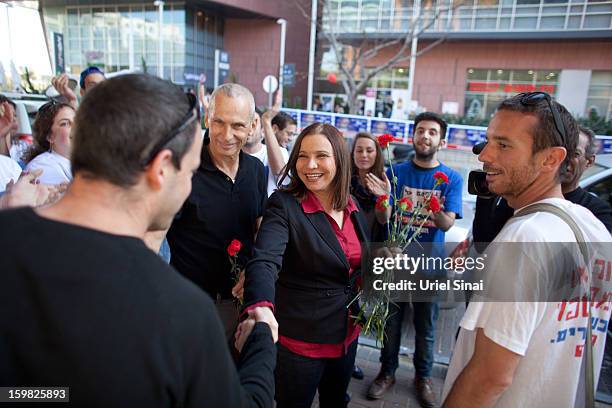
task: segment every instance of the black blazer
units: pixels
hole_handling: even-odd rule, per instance
[[[347,333],[348,311],[347,306],[357,293],[354,283],[360,271],[356,269],[349,279],[349,264],[331,225],[324,214],[320,212],[311,214],[304,213],[300,204],[294,196],[285,192],[275,192],[268,200],[267,206],[254,248],[254,255],[247,265],[244,298],[246,307],[261,301],[268,301],[274,304],[280,334],[301,341],[323,344],[337,344],[343,342]],[[351,216],[358,237],[362,244],[362,258],[369,252],[367,224],[361,212],[356,210]],[[350,309],[358,307],[358,302],[354,302]]]

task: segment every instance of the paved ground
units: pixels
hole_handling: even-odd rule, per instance
[[[352,380],[349,386],[349,394],[351,398],[350,408],[375,407],[381,408],[398,407],[419,407],[415,394],[413,383],[414,375],[414,369],[411,359],[406,356],[400,355],[400,366],[396,374],[397,383],[385,394],[383,399],[374,401],[368,400],[366,396],[369,385],[374,379],[378,373],[380,365],[378,361],[380,350],[367,346],[359,346],[357,357],[357,364],[361,367],[366,377],[362,380]],[[434,366],[433,377],[434,389],[439,398],[442,390],[443,380],[446,374],[446,365],[437,364]]]

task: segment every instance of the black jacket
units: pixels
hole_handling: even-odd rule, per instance
[[[245,296],[245,307],[261,301],[274,302],[280,335],[301,341],[323,344],[337,344],[343,341],[347,333],[348,305],[356,294],[355,281],[360,272],[355,270],[349,279],[349,264],[331,225],[324,214],[320,212],[310,214],[304,213],[298,200],[287,192],[275,192],[268,200],[267,208],[255,243],[254,254],[246,269]],[[367,254],[369,233],[361,211],[354,211],[351,216],[358,237],[362,244],[362,259]],[[352,309],[359,302],[353,302]]]

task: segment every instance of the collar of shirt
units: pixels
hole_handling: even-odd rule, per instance
[[[210,139],[205,139],[204,145],[202,149],[201,158],[200,168],[209,171],[216,172],[220,172],[226,174],[220,171],[215,165],[210,154],[209,147]],[[235,179],[238,180],[242,167],[242,163],[244,162],[243,157],[246,154],[241,150],[238,157],[239,163],[238,171]]]
[[[304,212],[307,213],[325,212],[324,208],[316,196],[311,191],[307,191],[305,196],[301,203],[301,206]],[[358,210],[352,198],[350,195],[346,209],[345,207],[345,212],[349,215]]]

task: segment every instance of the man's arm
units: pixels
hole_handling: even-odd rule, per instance
[[[264,132],[265,143],[267,151],[270,170],[274,176],[278,176],[286,164],[286,162],[283,156],[281,149],[283,149],[278,142],[273,130],[271,122],[272,120],[280,111],[282,99],[282,93],[280,90],[276,93],[274,105],[272,107],[262,114],[262,128]]]
[[[465,408],[492,407],[503,393],[512,383],[516,369],[521,359],[521,356],[495,343],[486,336],[483,329],[477,328],[474,353],[467,365],[455,381],[448,396],[444,402],[443,408]]]

